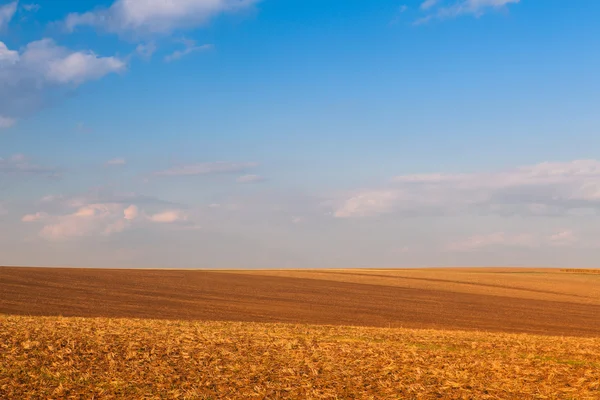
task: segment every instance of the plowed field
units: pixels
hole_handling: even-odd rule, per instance
[[[335,325],[473,330],[577,336],[600,336],[600,275],[556,270],[512,269],[347,270],[279,271],[218,271],[71,269],[1,267],[0,272],[0,314],[51,316],[142,318],[178,320],[204,320],[299,323]]]

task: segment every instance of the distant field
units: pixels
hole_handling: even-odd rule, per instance
[[[0,316],[0,399],[364,399],[561,399],[596,400],[600,398],[600,338],[570,338],[494,333],[449,331],[222,322],[26,317]]]
[[[424,328],[502,332],[520,332],[537,334],[600,337],[600,275],[577,270],[570,272],[548,269],[467,269],[338,270],[220,271],[56,269],[2,267],[0,271],[0,314],[51,316],[147,318],[160,319],[298,323],[382,327]]]

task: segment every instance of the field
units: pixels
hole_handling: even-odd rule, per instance
[[[225,398],[442,399],[600,399],[600,275],[592,271],[525,269],[242,271],[105,270],[23,268],[0,268],[0,399],[160,398],[217,399]]]
[[[562,272],[558,270],[485,269],[419,270],[231,271],[113,270],[22,268],[0,268],[0,313],[22,315],[137,318],[295,323],[387,327],[450,329],[579,336],[600,336],[600,275]]]
[[[200,399],[255,398],[325,399],[598,399],[600,395],[600,340],[473,332],[221,322],[184,322],[157,320],[56,318],[38,317],[0,317],[0,398],[7,399],[98,399],[125,398]]]

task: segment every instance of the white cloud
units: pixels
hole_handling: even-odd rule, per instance
[[[123,71],[126,66],[124,62],[114,57],[100,57],[91,52],[74,52],[58,45],[51,39],[47,38],[29,43],[13,64],[17,64],[18,69],[27,72],[27,76],[16,76],[20,78],[32,78],[43,84],[71,84],[78,85],[86,81],[98,79],[110,73]]]
[[[5,5],[0,6],[0,30],[3,30],[9,23],[12,19],[17,9],[18,1],[14,1]]]
[[[479,235],[475,235],[459,241],[451,243],[445,249],[453,252],[468,252],[505,247],[522,248],[526,249],[556,247],[567,247],[588,248],[597,247],[597,244],[590,241],[581,240],[572,230],[568,229],[547,235],[524,233],[510,234],[503,232],[497,232],[489,234]]]
[[[437,0],[425,0],[421,5],[422,10],[429,12],[426,16],[416,21],[416,24],[424,23],[434,19],[447,19],[457,17],[463,15],[472,15],[479,17],[488,11],[501,9],[511,4],[517,4],[521,0],[458,0],[450,3]]]
[[[40,212],[36,212],[38,213],[32,214],[24,215],[21,220],[24,222],[34,222],[39,221],[43,219],[47,218],[48,215],[46,213]]]
[[[11,127],[15,125],[16,121],[16,120],[12,118],[4,117],[0,115],[0,129],[6,129]]]
[[[160,223],[172,223],[186,221],[188,220],[188,216],[184,212],[177,210],[167,211],[160,213],[148,216],[148,218],[151,222]]]
[[[44,225],[40,232],[40,236],[49,240],[62,240],[94,235],[109,235],[115,233],[121,232],[130,226],[131,221],[125,218],[124,207],[119,204],[91,204],[79,208],[74,212],[66,215],[52,216],[39,212],[32,215],[26,215],[21,219],[25,222],[44,222]]]
[[[41,6],[39,4],[35,4],[34,3],[30,4],[25,4],[23,5],[23,9],[29,12],[36,12],[40,10]]]
[[[59,195],[44,195],[39,201],[42,203],[47,203],[56,201],[63,198],[63,196]]]
[[[185,49],[181,50],[177,50],[172,53],[164,57],[165,62],[170,62],[178,60],[183,57],[192,53],[199,51],[204,51],[211,50],[214,46],[211,44],[206,44],[197,46],[194,41],[185,41]]]
[[[550,243],[555,246],[570,246],[574,244],[580,240],[575,233],[571,230],[565,230],[556,233],[550,236],[549,239]]]
[[[199,227],[187,211],[182,210],[180,205],[159,200],[153,197],[132,193],[115,193],[109,188],[96,188],[86,193],[76,196],[59,195],[55,194],[42,197],[37,203],[38,208],[37,212],[21,216],[21,221],[37,228],[40,237],[49,240],[74,240],[80,238],[106,236],[126,231],[133,228],[142,229],[164,229],[191,230]]]
[[[105,163],[106,166],[121,166],[126,164],[126,160],[123,158],[116,158],[110,160]]]
[[[77,13],[69,14],[65,21],[66,28],[71,31],[82,25],[100,27],[108,31],[121,34],[132,33],[137,35],[163,33],[168,33],[180,28],[193,27],[206,23],[210,19],[222,13],[234,12],[249,8],[259,0],[120,0],[116,0],[109,8],[101,9],[81,14]]]
[[[345,200],[335,209],[334,214],[335,218],[366,217],[389,212],[394,208],[395,203],[397,200],[397,192],[386,190],[376,190],[374,191],[363,191],[356,194]]]
[[[576,216],[583,210],[588,214],[600,208],[600,161],[592,160],[577,160],[572,162],[544,163],[499,172],[487,173],[447,174],[441,173],[402,175],[393,179],[393,184],[384,189],[365,190],[336,202],[333,214],[338,217],[353,217],[373,215],[397,211],[413,213],[420,212],[438,212],[451,213],[468,212],[500,214],[553,215],[571,214]]]
[[[154,175],[159,176],[184,176],[205,175],[227,173],[232,173],[244,171],[258,166],[258,163],[250,162],[244,163],[222,162],[209,162],[205,163],[201,163],[179,166],[170,168],[166,170],[155,172]]]
[[[263,182],[264,180],[263,176],[258,175],[254,175],[250,174],[251,175],[244,175],[237,178],[236,181],[239,183],[254,183]]]
[[[6,45],[2,42],[0,42],[0,67],[4,65],[11,65],[17,63],[19,60],[19,54],[17,51],[8,49]]]
[[[66,55],[62,58],[59,58],[50,62],[46,74],[47,79],[51,82],[55,82],[61,84],[74,84],[78,85],[89,80],[96,80],[110,73],[123,71],[125,67],[125,62],[113,57],[107,57],[101,58],[92,53],[77,52]]]
[[[540,244],[538,241],[533,235],[527,234],[515,234],[511,235],[503,232],[499,232],[483,235],[476,235],[460,241],[452,243],[446,247],[450,251],[462,252],[479,250],[491,247],[502,246],[532,248]]]
[[[21,154],[16,154],[6,159],[0,157],[0,175],[4,174],[7,175],[41,175],[49,177],[58,177],[60,172],[58,169],[50,167],[45,167],[31,162],[28,158]]]
[[[136,48],[136,53],[141,57],[147,60],[150,59],[157,49],[157,47],[155,43],[154,42],[150,42],[146,44],[139,44]]]
[[[39,108],[46,99],[47,95],[53,91],[77,86],[86,82],[99,79],[108,74],[123,72],[126,68],[125,62],[115,57],[101,57],[89,51],[73,51],[57,45],[52,39],[43,39],[28,44],[20,52],[8,49],[4,43],[0,42],[0,88],[0,114],[4,118],[15,119],[32,112]]]
[[[390,25],[394,25],[398,23],[401,19],[402,14],[403,14],[410,8],[406,5],[400,5],[395,16],[390,22]]]
[[[423,10],[427,10],[433,7],[437,4],[439,0],[426,0],[422,2],[420,8]]]
[[[135,220],[139,215],[139,211],[138,207],[134,205],[131,205],[125,209],[124,212],[124,218],[127,220]]]
[[[134,204],[154,207],[159,206],[173,205],[172,203],[153,197],[131,192],[119,193],[115,192],[110,188],[104,188],[100,187],[91,190],[84,194],[69,197],[61,196],[50,196],[47,202],[56,203],[52,205],[59,207],[75,208],[93,204],[116,204],[125,205]]]
[[[141,211],[137,205],[122,203],[101,203],[81,204],[81,202],[74,201],[69,204],[74,211],[58,214],[51,214],[42,211],[32,214],[24,215],[21,220],[26,223],[41,223],[42,227],[39,233],[42,238],[49,240],[63,240],[94,236],[105,236],[125,231],[131,227],[149,222],[164,224],[185,223],[186,228],[197,226],[190,221],[187,214],[179,210],[169,210],[148,215]]]

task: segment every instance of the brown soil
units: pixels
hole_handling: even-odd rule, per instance
[[[0,313],[24,315],[107,317],[302,323],[317,324],[473,330],[520,332],[553,335],[600,336],[600,305],[574,302],[532,299],[504,296],[362,283],[263,275],[247,273],[203,271],[21,268],[1,267],[0,272]]]

